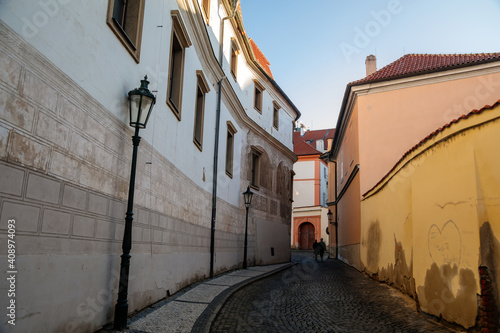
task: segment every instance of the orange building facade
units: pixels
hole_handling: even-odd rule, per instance
[[[496,267],[500,268],[500,249],[496,248],[488,252],[490,239],[498,240],[500,211],[493,209],[494,191],[486,190],[499,182],[492,171],[498,160],[499,152],[486,144],[497,140],[485,134],[488,128],[497,126],[498,107],[489,109],[500,97],[500,53],[493,54],[441,55],[410,54],[375,72],[367,72],[367,77],[347,85],[332,147],[328,155],[330,174],[329,200],[328,204],[338,228],[339,258],[360,270],[392,285],[416,299],[422,310],[468,328],[483,325],[485,313],[498,311],[498,276],[494,274]],[[483,280],[496,281],[488,291],[483,289]],[[482,302],[485,293],[495,295],[495,301]],[[443,136],[436,140],[436,133]],[[484,303],[492,306],[486,309]]]
[[[327,204],[328,199],[327,192],[328,170],[327,163],[320,158],[322,154],[326,152],[331,145],[334,133],[334,129],[319,130],[313,131],[307,131],[303,130],[294,132],[294,153],[298,156],[298,160],[294,165],[294,192],[293,201],[291,243],[292,248],[304,250],[312,250],[312,245],[315,239],[318,243],[322,237],[328,247],[330,246],[327,213],[328,213]]]

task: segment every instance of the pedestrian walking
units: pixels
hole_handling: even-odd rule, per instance
[[[319,255],[321,246],[320,247],[320,243],[319,243],[315,240],[314,239],[313,248],[313,249],[315,257],[315,261],[317,261],[317,256]]]
[[[323,240],[323,238],[321,238],[320,242],[318,244],[317,248],[319,248],[319,252],[321,260],[322,261],[323,261],[323,257],[324,253],[326,250],[326,245]]]

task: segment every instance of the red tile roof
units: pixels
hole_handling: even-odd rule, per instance
[[[322,154],[322,152],[318,151],[318,150],[308,143],[304,141],[294,142],[294,152],[297,156],[312,155],[318,155],[318,156]]]
[[[300,132],[294,132],[294,140],[299,139],[304,141],[309,140],[318,140],[322,139],[324,140],[329,139],[333,139],[335,131],[335,129],[323,129],[321,130],[314,130],[306,131],[304,135],[305,136],[300,136]]]
[[[250,39],[249,37],[249,41],[256,59],[258,62],[267,73],[270,77],[274,79],[270,67],[270,63],[256,44],[251,37]]]
[[[400,163],[410,154],[419,147],[434,137],[441,132],[450,127],[454,124],[459,122],[464,119],[466,119],[475,114],[483,113],[481,112],[492,109],[500,104],[500,99],[492,105],[486,105],[479,110],[475,109],[466,114],[463,115],[456,119],[455,119],[441,127],[437,129],[428,135],[404,154],[395,164],[391,169],[386,175],[382,177],[380,181],[365,193],[362,195],[365,196],[371,191],[375,188],[394,170],[395,170],[399,163]]]
[[[382,68],[362,79],[352,82],[351,85],[388,80],[403,77],[422,74],[430,72],[452,69],[453,68],[474,65],[487,62],[500,60],[500,53],[482,53],[478,54],[409,54],[402,57],[390,64]]]
[[[333,139],[335,131],[335,129],[325,129],[319,130],[306,131],[302,137],[299,132],[294,132],[293,135],[294,149],[294,153],[299,156],[307,155],[324,154],[315,148],[316,142],[314,141],[320,140],[324,140],[324,148],[327,149],[328,147],[327,139]]]

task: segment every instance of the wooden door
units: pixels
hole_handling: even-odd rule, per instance
[[[307,222],[301,224],[299,231],[300,235],[300,241],[299,248],[303,250],[312,250],[312,246],[315,238],[315,232],[314,227],[311,223]]]

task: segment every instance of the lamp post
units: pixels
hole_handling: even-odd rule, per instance
[[[247,269],[247,247],[248,227],[248,213],[249,207],[251,203],[253,192],[251,191],[249,185],[246,190],[243,194],[245,202],[246,212],[245,234],[244,245],[244,247],[243,269]]]
[[[137,156],[138,147],[141,139],[139,136],[139,129],[145,128],[156,100],[155,96],[149,91],[148,86],[147,75],[142,81],[141,79],[141,86],[133,90],[128,93],[130,120],[130,126],[135,128],[135,132],[132,138],[133,144],[133,150],[127,210],[125,221],[125,226],[122,247],[123,254],[121,255],[120,276],[118,298],[115,308],[114,324],[114,328],[118,330],[124,329],[127,323],[128,305],[127,299],[128,293],[128,285],[130,262],[131,257],[130,253],[132,241],[133,204]]]
[[[335,238],[336,250],[336,254],[335,258],[338,259],[338,225],[336,220],[334,223],[333,218],[333,214],[330,209],[327,214],[328,220],[330,224],[335,226]]]

